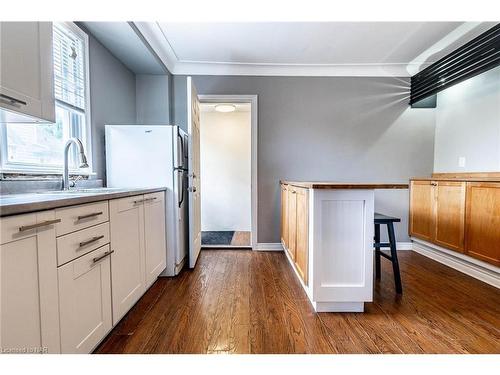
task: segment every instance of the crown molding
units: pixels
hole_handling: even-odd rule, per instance
[[[158,22],[134,22],[134,24],[156,53],[171,74],[178,75],[212,75],[263,76],[309,76],[314,77],[343,76],[376,77],[410,77],[412,71],[424,69],[428,64],[423,64],[418,62],[393,64],[264,64],[221,62],[191,61],[180,60],[171,45]]]
[[[222,75],[226,76],[230,75],[245,76],[299,76],[322,77],[348,76],[373,77],[410,77],[409,68],[409,64],[353,64],[331,65],[283,64],[257,64],[235,63],[192,62],[181,61],[177,61],[174,65],[173,70],[173,74],[180,75]],[[418,64],[420,70],[428,64]]]

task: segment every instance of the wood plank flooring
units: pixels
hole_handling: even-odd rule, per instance
[[[203,250],[195,270],[185,270],[177,278],[160,278],[114,329],[97,349],[95,353],[500,353],[500,294],[499,290],[411,251],[398,252],[405,293],[400,297],[395,294],[390,262],[382,260],[382,280],[375,283],[374,302],[366,304],[366,313],[315,313],[282,252],[256,252],[241,250]]]

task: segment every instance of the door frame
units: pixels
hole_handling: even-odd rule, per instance
[[[198,96],[200,103],[220,103],[224,102],[237,103],[249,103],[251,106],[251,246],[252,250],[257,250],[258,240],[257,232],[258,228],[258,157],[258,95],[199,95]]]

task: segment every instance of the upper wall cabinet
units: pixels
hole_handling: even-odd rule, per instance
[[[0,22],[0,122],[26,122],[30,123],[37,122],[55,122],[55,106],[53,88],[52,22]]]

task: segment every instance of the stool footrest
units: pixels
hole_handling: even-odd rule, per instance
[[[374,247],[390,247],[391,244],[389,243],[374,243]]]

